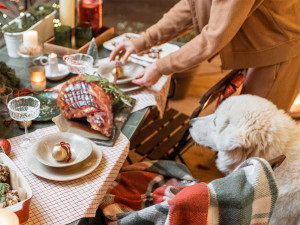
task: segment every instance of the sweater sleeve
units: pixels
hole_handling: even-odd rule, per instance
[[[190,14],[190,9],[189,5],[188,0],[181,0],[163,16],[164,17],[154,25],[149,28],[144,32],[143,32],[139,38],[131,39],[134,45],[137,53],[149,49],[153,46],[162,44],[171,40],[178,36],[182,32],[184,32],[192,28],[192,18]]]
[[[156,62],[158,70],[161,74],[170,74],[188,69],[198,64],[216,54],[230,42],[239,30],[246,19],[251,12],[255,4],[255,0],[213,0],[208,24],[202,29],[201,33],[174,53],[160,59]]]

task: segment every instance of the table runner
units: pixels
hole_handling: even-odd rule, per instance
[[[64,182],[47,180],[32,174],[25,164],[25,154],[27,149],[19,147],[24,135],[9,139],[12,147],[12,151],[9,156],[16,165],[27,180],[31,187],[33,194],[30,210],[29,220],[24,224],[66,224],[84,217],[94,217],[97,209],[104,195],[111,184],[117,176],[121,167],[125,160],[129,150],[129,140],[121,133],[118,139],[113,147],[103,147],[102,151],[103,155],[100,165],[93,171],[89,174],[79,179]],[[57,126],[53,126],[37,130],[29,134],[30,138],[35,141],[41,137],[48,134],[54,133],[59,131]]]

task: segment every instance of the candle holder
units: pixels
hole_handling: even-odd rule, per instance
[[[61,25],[59,26],[55,26],[54,28],[55,44],[58,45],[63,46],[68,48],[72,48],[71,37],[72,31],[70,26],[65,25]]]
[[[28,30],[30,31],[25,31],[23,34],[23,43],[21,43],[18,54],[22,57],[27,58],[38,57],[43,54],[43,48],[41,44],[38,39],[38,32],[33,30]]]
[[[75,44],[77,48],[79,48],[83,46],[87,43],[92,39],[92,27],[90,23],[88,22],[79,22],[81,23],[77,23],[75,27]]]
[[[42,66],[34,66],[30,68],[30,76],[32,89],[35,91],[41,91],[45,89],[46,87],[46,83],[45,68]]]

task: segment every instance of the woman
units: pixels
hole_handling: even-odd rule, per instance
[[[110,59],[114,60],[117,54],[123,54],[122,62],[124,65],[131,53],[140,53],[154,46],[170,41],[193,27],[197,36],[174,53],[158,60],[149,66],[140,74],[136,78],[133,83],[145,86],[152,86],[164,74],[171,74],[188,69],[219,53],[221,58],[223,69],[248,68],[247,77],[241,93],[248,93],[264,97],[270,100],[280,108],[288,111],[299,91],[300,83],[300,0],[181,0],[157,23],[149,28],[138,38],[122,42],[111,52]]]

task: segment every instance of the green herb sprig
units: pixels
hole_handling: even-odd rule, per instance
[[[131,104],[132,100],[129,96],[125,95],[116,85],[110,82],[105,78],[102,77],[98,74],[92,75],[86,74],[82,75],[87,78],[84,79],[87,83],[92,82],[97,82],[100,86],[106,93],[110,93],[114,96],[114,100],[117,102],[120,101],[129,106],[133,106]]]

